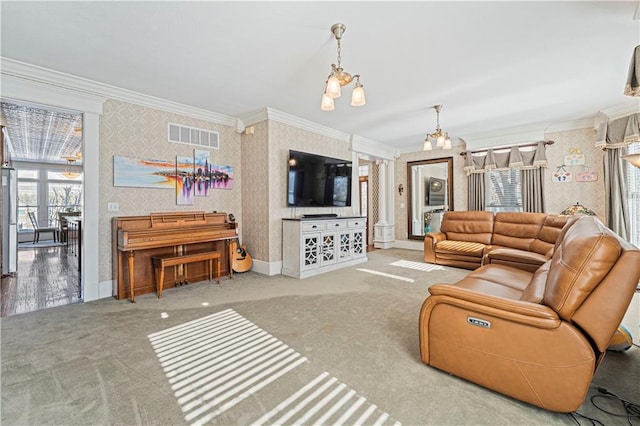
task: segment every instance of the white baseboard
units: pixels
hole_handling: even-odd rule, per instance
[[[395,240],[394,243],[393,247],[397,248],[413,250],[422,251],[424,250],[424,242],[421,240]]]
[[[277,275],[281,274],[282,268],[282,261],[268,262],[253,259],[252,267],[251,270],[258,273],[270,276]]]
[[[106,281],[103,281],[99,283],[99,291],[98,298],[103,299],[101,298],[106,298],[115,296],[114,290],[115,288],[115,280],[110,280]]]

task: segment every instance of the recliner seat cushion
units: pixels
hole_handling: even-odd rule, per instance
[[[445,240],[440,242],[436,243],[436,256],[440,257],[441,255],[452,254],[481,258],[483,256],[485,245],[481,243],[466,241]]]

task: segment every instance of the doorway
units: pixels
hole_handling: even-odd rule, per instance
[[[359,215],[367,217],[366,218],[367,252],[374,250],[373,237],[370,229],[369,220],[370,215],[369,214],[370,205],[369,201],[370,197],[369,174],[369,164],[361,161],[359,165],[359,204],[360,208]]]
[[[6,316],[82,301],[79,250],[74,250],[73,242],[80,236],[75,232],[69,232],[66,219],[68,215],[78,217],[82,214],[84,186],[82,160],[82,114],[33,104],[3,100],[0,105],[3,119],[3,167],[15,170],[17,191],[17,199],[8,204],[15,206],[15,244],[8,244],[3,237],[2,253],[14,251],[18,262],[14,271],[6,271],[3,265],[3,275],[0,289],[2,300],[0,315]]]

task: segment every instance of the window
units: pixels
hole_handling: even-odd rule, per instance
[[[58,218],[58,212],[65,211],[80,211],[83,197],[82,192],[83,186],[81,173],[76,177],[69,178],[64,175],[61,168],[56,165],[42,165],[32,169],[22,169],[17,166],[18,184],[18,231],[29,231],[34,228],[28,216],[28,212],[34,212],[39,220],[41,226],[56,226]]]
[[[485,173],[485,210],[495,212],[522,211],[521,180],[521,174],[519,170],[511,169],[512,170],[489,171]]]
[[[627,165],[627,172],[628,210],[630,221],[630,242],[636,246],[640,246],[640,168],[635,167],[631,163],[625,162]],[[637,143],[629,145],[628,150],[628,154],[636,153],[640,153],[640,143]]]
[[[34,228],[28,216],[28,212],[37,212],[39,204],[38,178],[39,176],[38,170],[17,170],[18,182],[18,230],[30,230]]]

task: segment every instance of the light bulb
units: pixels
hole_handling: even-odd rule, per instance
[[[321,106],[321,110],[326,111],[330,111],[334,110],[334,102],[332,97],[330,96],[325,92],[322,96]]]
[[[351,105],[356,107],[365,105],[366,101],[364,92],[363,87],[358,80],[354,89],[353,88],[352,96]]]
[[[441,135],[437,137],[436,146],[439,147],[443,147],[444,145],[445,139],[443,135]]]
[[[328,80],[327,83],[326,94],[332,98],[339,98],[341,95],[341,89],[340,82],[336,76],[332,75]]]

